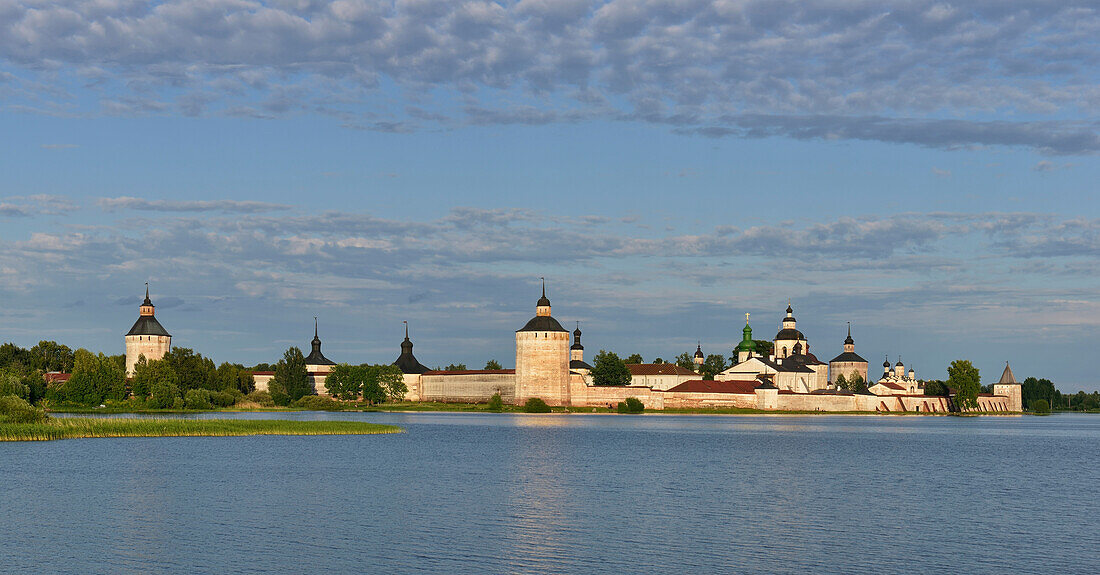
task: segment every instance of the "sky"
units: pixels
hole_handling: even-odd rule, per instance
[[[840,353],[849,321],[857,349],[877,374],[884,356],[914,368],[920,378],[944,378],[951,360],[970,359],[992,383],[1009,360],[1017,377],[1048,377],[1063,391],[1100,389],[1093,360],[1100,332],[1100,14],[1096,2],[764,1],[525,0],[520,2],[243,0],[0,2],[0,339],[28,347],[45,340],[119,354],[148,280],[160,321],[174,341],[221,362],[275,362],[289,345],[308,348],[316,315],[326,355],[337,362],[388,363],[397,357],[407,320],[417,356],[425,365],[514,363],[514,332],[532,316],[543,276],[555,316],[571,330],[579,321],[589,358],[601,349],[668,360],[685,351],[731,354],[748,314],[755,338],[772,339],[789,300],[813,353],[825,361]]]

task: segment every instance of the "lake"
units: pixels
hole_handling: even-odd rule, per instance
[[[4,517],[0,570],[6,573],[718,573],[893,573],[906,572],[1021,573],[1096,573],[1100,564],[1100,520],[1095,508],[1100,494],[1100,416],[1015,417],[548,415],[432,413],[221,414],[217,417],[359,419],[403,426],[408,432],[397,435],[284,437],[92,439],[0,444],[0,517]]]

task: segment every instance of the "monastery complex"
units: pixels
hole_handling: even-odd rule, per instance
[[[841,353],[825,364],[810,351],[810,343],[798,327],[790,304],[767,356],[757,349],[747,315],[742,340],[734,349],[737,363],[706,381],[699,375],[704,359],[700,344],[694,355],[695,371],[676,364],[628,364],[632,382],[622,386],[596,386],[591,379],[592,366],[585,362],[579,326],[571,335],[552,314],[544,283],[542,296],[538,299],[534,317],[515,332],[515,369],[446,371],[429,369],[415,358],[407,327],[395,365],[404,373],[408,401],[456,402],[485,402],[498,393],[505,403],[522,404],[531,398],[540,398],[549,405],[578,407],[613,406],[629,397],[640,399],[648,409],[685,408],[745,408],[792,411],[949,412],[958,410],[950,397],[924,395],[924,383],[899,360],[892,366],[887,359],[878,380],[870,381],[867,361],[856,353],[850,327]],[[131,375],[140,355],[157,360],[169,351],[172,338],[156,319],[147,288],[137,321],[125,337],[127,375]],[[977,412],[1022,412],[1021,388],[1007,366],[991,394],[979,394]],[[315,334],[305,363],[317,394],[325,394],[324,379],[335,363],[324,356],[315,320]],[[836,385],[842,376],[846,381],[858,377],[867,382],[867,391],[853,392]],[[273,372],[253,372],[257,389],[266,389]]]

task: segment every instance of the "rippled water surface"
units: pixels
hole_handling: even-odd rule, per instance
[[[294,413],[279,417],[357,419],[402,425],[407,434],[371,436],[100,439],[0,444],[2,538],[0,571],[52,573],[715,573],[889,573],[912,572],[1012,573],[1094,573],[1100,570],[1100,416],[1063,415],[1044,418],[680,416]],[[273,414],[240,414],[244,417],[271,418]]]

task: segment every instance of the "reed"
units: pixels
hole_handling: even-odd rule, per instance
[[[300,421],[278,420],[202,419],[180,419],[156,418],[134,419],[110,418],[53,418],[43,423],[0,423],[0,441],[39,441],[78,438],[130,437],[233,436],[268,435],[353,435],[395,433],[403,431],[400,427],[354,421]]]

